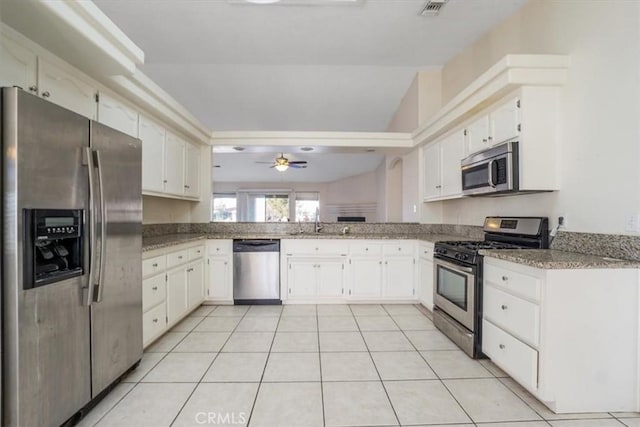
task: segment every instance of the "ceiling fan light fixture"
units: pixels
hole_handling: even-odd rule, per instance
[[[284,172],[285,171],[290,167],[286,164],[277,164],[276,166],[275,164],[275,169],[280,172]]]

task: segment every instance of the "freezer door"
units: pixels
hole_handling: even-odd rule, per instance
[[[82,155],[89,142],[89,120],[16,88],[3,88],[0,106],[2,147],[3,226],[2,251],[2,287],[3,297],[2,314],[3,354],[3,426],[58,426],[89,402],[91,396],[90,357],[90,309],[83,301],[83,288],[87,282],[86,267],[84,276],[71,278],[44,286],[25,290],[23,284],[23,211],[28,208],[71,209],[88,210],[87,168],[83,166]],[[85,238],[85,266],[88,259],[88,240]]]
[[[91,123],[91,146],[96,164],[95,179],[98,197],[95,198],[98,226],[96,249],[99,285],[95,290],[91,314],[92,370],[92,395],[97,395],[141,359],[143,350],[142,337],[142,311],[141,232],[142,224],[141,171],[141,141],[96,122]],[[106,235],[102,237],[102,211],[106,219],[104,230]],[[103,194],[99,190],[101,186]]]

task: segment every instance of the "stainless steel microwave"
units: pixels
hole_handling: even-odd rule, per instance
[[[518,191],[519,187],[518,162],[518,141],[511,141],[473,154],[462,160],[461,167],[463,194],[471,196],[476,195],[489,195],[491,192],[495,194]]]

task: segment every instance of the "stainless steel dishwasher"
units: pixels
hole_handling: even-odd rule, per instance
[[[243,239],[233,241],[233,260],[234,270],[233,279],[235,304],[281,304],[280,293],[280,241],[269,239]]]

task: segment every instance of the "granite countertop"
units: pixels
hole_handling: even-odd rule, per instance
[[[250,233],[222,233],[210,234],[186,233],[163,235],[143,238],[142,247],[144,252],[205,239],[348,239],[397,240],[410,239],[421,240],[433,243],[439,241],[456,240],[454,241],[467,240],[482,240],[463,236],[439,234],[405,234],[383,233],[360,233],[340,234],[324,233],[283,234],[268,233],[262,234]]]
[[[484,256],[542,269],[604,269],[627,268],[640,268],[640,261],[635,261],[603,257],[572,252],[550,249],[525,249],[507,250],[504,249],[500,250],[481,250],[479,253]]]

